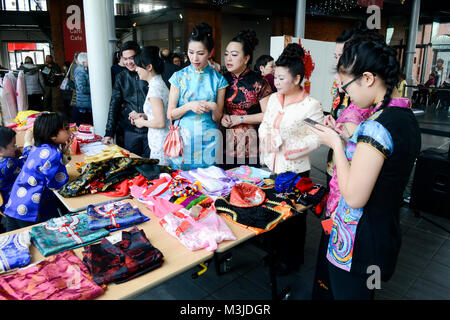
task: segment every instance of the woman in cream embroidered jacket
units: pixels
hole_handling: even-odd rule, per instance
[[[261,162],[265,163],[272,172],[278,174],[289,171],[298,173],[309,171],[311,167],[310,163],[309,154],[313,151],[319,148],[320,144],[317,135],[313,133],[303,121],[306,117],[323,124],[323,110],[320,102],[316,99],[310,96],[302,89],[298,95],[289,101],[285,99],[284,93],[275,93],[270,96],[267,106],[267,110],[264,116],[263,121],[259,129],[259,135],[261,143],[260,152]]]

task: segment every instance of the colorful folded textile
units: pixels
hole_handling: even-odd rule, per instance
[[[105,228],[111,231],[119,230],[125,228],[150,220],[148,217],[141,213],[137,207],[133,207],[129,202],[123,201],[115,201],[103,205],[97,206],[90,205],[87,207],[87,211],[89,222],[89,229],[93,230]]]
[[[31,255],[29,250],[30,242],[30,235],[28,230],[18,233],[4,236],[0,236],[0,274],[4,272],[25,266],[30,263],[31,259]]]
[[[91,280],[88,270],[83,264],[81,260],[71,251],[65,251],[33,265],[19,270],[13,274],[0,277],[0,300],[86,300],[93,299],[103,294],[104,289]]]
[[[260,186],[264,186],[264,179],[269,178],[271,173],[268,171],[261,169],[245,165],[225,171],[231,177],[238,178],[242,182],[246,182],[254,184]]]
[[[83,261],[92,275],[94,281],[98,284],[106,284],[111,282],[120,283],[130,280],[138,276],[160,267],[163,262],[163,255],[158,249],[154,247],[146,237],[145,232],[135,227],[131,230],[113,234],[111,237],[104,238],[100,243],[86,246],[83,252]]]
[[[40,225],[32,227],[31,232],[31,238],[33,243],[44,257],[49,256],[65,250],[77,248],[95,242],[108,235],[109,235],[109,231],[103,228],[102,229],[92,230],[89,229],[89,219],[87,213],[82,213],[75,215],[67,215],[52,219]]]

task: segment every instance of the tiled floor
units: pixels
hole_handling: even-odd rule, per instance
[[[403,206],[400,213],[401,226],[403,235],[401,251],[395,273],[390,281],[382,283],[381,289],[376,292],[375,300],[407,299],[431,300],[450,300],[450,234],[438,226],[450,229],[450,219],[421,212],[422,216],[434,222],[434,224],[421,217],[416,217],[408,207]],[[194,268],[134,298],[140,300],[178,299],[193,300],[205,299],[236,300],[262,300],[271,299],[271,290],[268,267],[263,264],[265,253],[250,241],[232,249],[231,271],[218,277],[212,261],[209,266],[208,271],[195,280],[190,276],[200,269]],[[307,219],[307,237],[305,247],[305,262],[299,271],[284,277],[278,277],[278,287],[291,286],[290,299],[310,301],[318,247],[321,231],[320,221],[309,213]],[[449,131],[450,121],[448,114],[437,115],[431,107],[424,115],[418,117],[420,124],[430,129]],[[313,166],[310,177],[317,183],[325,184],[325,173],[327,148],[322,147],[312,155]],[[422,150],[432,147],[449,150],[450,138],[422,134]]]

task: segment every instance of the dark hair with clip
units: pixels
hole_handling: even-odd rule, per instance
[[[214,43],[212,28],[210,25],[204,22],[199,22],[201,23],[196,24],[189,38],[188,43],[192,41],[197,41],[202,42],[208,51],[208,52],[212,52],[212,51],[214,47]]]
[[[391,99],[392,92],[399,82],[400,67],[396,57],[397,55],[396,50],[388,46],[384,43],[369,40],[356,43],[345,49],[337,65],[337,72],[354,76],[362,76],[364,72],[369,72],[384,80],[385,84],[387,90],[382,103],[381,108],[387,106]]]
[[[60,130],[67,129],[69,124],[65,119],[63,115],[59,113],[49,112],[44,112],[36,118],[33,128],[33,134],[36,147],[44,144],[50,144],[54,143],[51,138],[57,136]]]
[[[159,47],[155,46],[146,46],[141,50],[140,54],[134,56],[134,61],[136,65],[137,66],[145,69],[147,66],[152,65],[152,66],[154,70],[157,74],[161,74],[163,72],[164,68],[164,63],[162,59],[160,58],[159,53]]]
[[[238,42],[242,44],[244,53],[244,56],[250,56],[250,58],[247,64],[247,65],[251,65],[253,60],[253,53],[255,49],[256,46],[258,45],[259,41],[256,36],[256,32],[254,30],[248,29],[242,31],[229,42]]]
[[[16,132],[10,128],[6,127],[0,126],[0,147],[6,149],[16,135]]]
[[[302,82],[305,74],[305,66],[303,60],[305,54],[303,48],[299,44],[295,43],[289,43],[285,48],[280,56],[275,63],[276,67],[280,66],[288,68],[290,73],[293,77],[300,75],[300,83]]]

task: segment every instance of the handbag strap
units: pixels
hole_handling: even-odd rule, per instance
[[[169,119],[172,126],[173,123],[173,120],[171,115],[169,115]],[[178,124],[175,126],[179,127],[180,122],[182,117],[181,116],[178,120]]]

